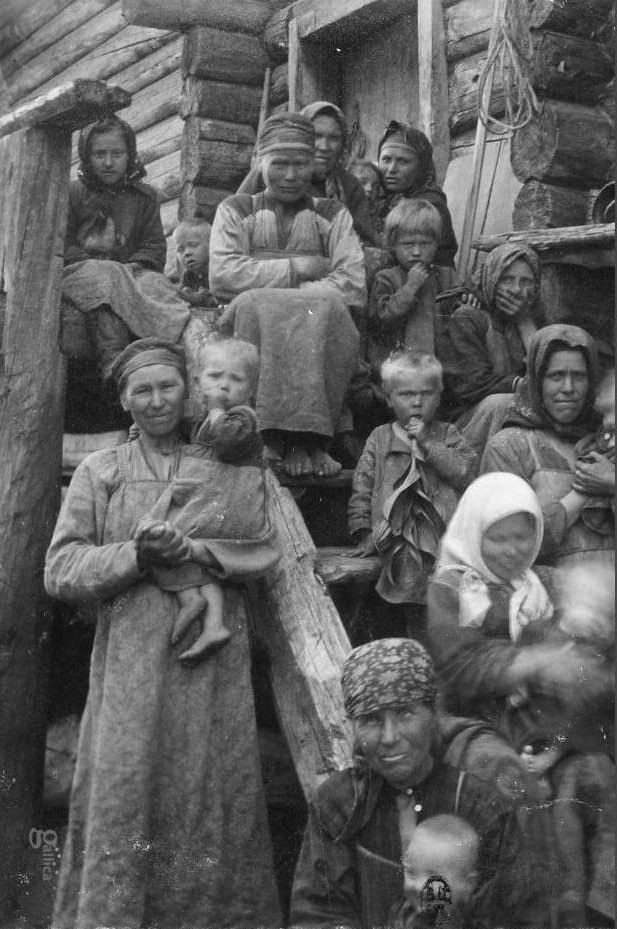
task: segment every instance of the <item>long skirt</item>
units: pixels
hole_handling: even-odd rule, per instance
[[[223,324],[232,327],[235,336],[254,343],[260,351],[260,371],[256,402],[256,411],[260,429],[290,432],[307,432],[332,437],[339,426],[345,393],[358,364],[359,333],[342,298],[333,290],[325,288],[320,292],[286,289],[254,289],[237,296],[229,306],[223,319]]]

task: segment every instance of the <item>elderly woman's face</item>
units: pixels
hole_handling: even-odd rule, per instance
[[[295,203],[308,192],[313,171],[314,161],[310,154],[302,149],[284,149],[264,156],[261,166],[263,179],[269,193],[276,200],[282,203]]]
[[[164,436],[173,432],[178,426],[183,415],[185,394],[185,383],[178,369],[170,365],[152,364],[139,369],[130,374],[121,396],[121,402],[123,409],[131,414],[135,423],[142,432],[154,437]]]
[[[551,419],[561,424],[573,423],[582,413],[586,403],[589,390],[589,374],[586,360],[582,352],[577,350],[555,351],[550,358],[542,379],[542,400],[544,408]]]
[[[517,259],[505,269],[499,278],[495,291],[495,306],[502,313],[512,318],[524,315],[531,307],[536,295],[536,280],[531,269],[525,260]]]
[[[319,115],[313,121],[315,132],[315,156],[314,173],[319,177],[324,177],[335,165],[341,154],[343,146],[343,135],[341,127],[337,119],[329,115]]]
[[[386,190],[390,192],[404,192],[415,185],[418,177],[419,161],[415,152],[407,145],[397,142],[386,141],[380,150],[378,165],[382,178],[382,182]]]
[[[430,771],[432,766],[431,750],[435,728],[435,715],[431,708],[424,706],[402,706],[385,708],[352,720],[356,743],[370,768],[382,776],[392,785],[400,788],[414,785],[422,781]]]

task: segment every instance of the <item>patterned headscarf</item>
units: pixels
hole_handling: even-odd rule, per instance
[[[483,266],[475,276],[474,282],[479,296],[486,308],[490,311],[494,311],[494,304],[496,289],[500,279],[506,270],[517,260],[524,260],[529,267],[536,281],[536,299],[539,294],[540,276],[540,261],[535,251],[527,245],[522,244],[506,243],[494,249],[489,253]]]
[[[187,370],[184,352],[181,347],[170,342],[153,338],[143,338],[130,343],[115,359],[110,373],[116,382],[120,394],[123,390],[130,375],[138,369],[151,365],[160,364],[173,367],[178,370],[186,385],[187,381]]]
[[[367,643],[352,650],[345,663],[341,680],[345,709],[349,718],[354,719],[389,707],[400,706],[422,706],[434,707],[436,699],[436,677],[432,659],[422,645],[411,639],[388,638]]]
[[[576,325],[551,324],[538,330],[530,342],[527,361],[527,373],[515,395],[512,408],[504,425],[513,425],[525,428],[547,430],[566,440],[577,440],[594,431],[599,419],[593,408],[599,376],[599,365],[596,347],[592,336]],[[586,360],[589,378],[589,389],[586,403],[579,417],[572,423],[558,423],[550,417],[544,406],[542,398],[544,373],[553,354],[562,350],[580,351]]]
[[[90,162],[92,141],[94,136],[118,130],[124,139],[127,148],[128,158],[126,177],[124,183],[129,184],[139,180],[146,175],[146,170],[137,155],[136,140],[135,132],[129,124],[115,115],[111,115],[102,118],[84,128],[80,134],[78,144],[78,153],[80,161],[78,176],[89,187],[104,187],[94,174]]]
[[[269,117],[264,123],[257,142],[257,149],[259,158],[272,152],[288,149],[301,149],[312,155],[314,154],[315,131],[312,122],[305,116],[298,112],[289,112]]]

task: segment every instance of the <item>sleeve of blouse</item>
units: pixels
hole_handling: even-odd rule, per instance
[[[425,440],[426,460],[437,472],[439,476],[457,490],[462,491],[468,486],[477,474],[478,466],[478,456],[459,430],[455,426],[448,424],[443,435],[431,435]]]
[[[140,231],[139,245],[133,253],[129,256],[128,261],[138,263],[150,269],[162,272],[165,266],[167,247],[158,202],[154,195],[143,195],[143,204],[139,217]]]
[[[334,216],[328,239],[328,246],[330,262],[330,273],[321,280],[301,283],[300,288],[305,290],[320,289],[327,285],[331,286],[339,292],[348,306],[365,307],[367,298],[364,257],[359,239],[353,228],[351,213],[343,206]],[[288,285],[268,285],[272,286],[290,286]]]
[[[348,505],[348,524],[349,532],[353,536],[360,532],[372,530],[372,508],[371,504],[375,478],[376,444],[372,434],[368,438],[363,451],[355,469],[352,481],[352,490]]]
[[[104,461],[97,452],[80,464],[73,477],[60,513],[46,558],[44,579],[47,592],[52,596],[71,604],[107,599],[120,593],[139,580],[142,571],[138,568],[135,544],[131,540],[106,544],[100,543],[108,504],[108,487],[103,477]]]
[[[445,368],[448,387],[452,395],[460,402],[472,406],[489,395],[496,393],[512,393],[515,375],[494,372],[486,346],[486,328],[481,317],[474,309],[461,309],[454,312],[447,325]]]
[[[378,271],[371,289],[369,304],[369,326],[386,329],[401,324],[401,320],[413,310],[417,302],[419,290],[412,288],[405,284],[396,291],[389,276]]]
[[[233,204],[223,201],[218,207],[214,218],[210,244],[209,281],[212,292],[222,299],[228,300],[245,291],[257,288],[289,288],[292,283],[291,261],[287,258],[265,259],[250,258],[248,238],[241,215]]]
[[[430,582],[428,592],[428,634],[430,649],[439,672],[447,705],[463,714],[474,715],[478,701],[493,697],[503,696],[501,685],[506,671],[511,665],[516,654],[516,646],[505,640],[488,639],[473,627],[461,627],[459,623],[459,605],[458,576],[451,579],[434,579]]]

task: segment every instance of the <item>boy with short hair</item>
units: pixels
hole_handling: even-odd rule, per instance
[[[396,262],[396,266],[378,271],[371,289],[368,308],[368,360],[376,370],[393,350],[405,348],[419,352],[434,353],[441,334],[441,322],[436,313],[436,296],[441,287],[433,264],[442,238],[442,220],[437,208],[427,201],[412,198],[401,200],[387,216],[384,229],[384,247],[388,249]]]
[[[260,466],[263,446],[258,432],[255,412],[249,405],[254,399],[259,371],[259,355],[255,346],[242,340],[226,339],[203,346],[201,386],[208,408],[207,416],[194,435],[193,442],[204,447],[204,455],[228,464]],[[181,605],[172,646],[178,641],[197,617],[202,616],[202,632],[190,648],[179,656],[182,663],[193,663],[226,643],[232,635],[223,622],[224,607],[223,592],[215,576],[201,566],[190,562],[174,567],[159,566],[152,568],[153,577],[161,589],[176,592]],[[204,497],[205,489],[176,487],[172,484],[169,492],[164,493],[149,513],[139,521],[133,538],[156,538],[163,533],[165,520],[183,528],[194,538],[199,536],[199,513],[207,508],[210,501]]]
[[[180,222],[173,233],[176,250],[177,274],[180,285],[180,295],[192,305],[207,308],[217,308],[217,301],[209,289],[209,247],[212,227],[206,220],[194,219]]]
[[[381,367],[382,386],[395,421],[378,427],[369,436],[353,477],[352,492],[348,508],[349,530],[356,543],[356,554],[363,557],[378,552],[383,555],[383,568],[375,590],[389,603],[425,603],[426,581],[433,567],[441,536],[456,507],[460,494],[477,474],[477,457],[456,426],[435,420],[442,390],[442,367],[434,355],[403,350],[393,353]]]
[[[441,927],[453,929],[480,929],[473,915],[473,896],[478,880],[478,863],[480,840],[477,832],[467,821],[454,814],[443,814],[427,818],[417,825],[403,854],[405,899],[391,919],[391,929],[425,929]]]

